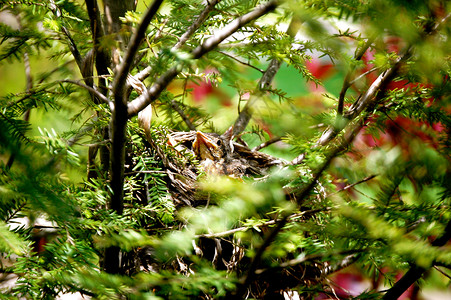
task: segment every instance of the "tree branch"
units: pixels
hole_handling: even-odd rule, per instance
[[[350,70],[347,74],[344,80],[342,88],[339,95],[338,105],[337,110],[337,114],[339,115],[343,115],[344,101],[348,88],[352,86],[356,79],[355,79],[351,81],[351,77],[354,70]],[[374,40],[374,38],[369,38],[361,49],[357,50],[355,56],[355,60],[360,60],[363,56],[367,49],[370,47]]]
[[[282,137],[274,137],[253,148],[252,151],[259,151],[259,150],[268,146],[274,143],[281,141]]]
[[[353,126],[345,136],[343,141],[332,150],[327,157],[326,161],[320,166],[313,176],[309,183],[299,190],[295,192],[296,201],[299,207],[301,206],[303,201],[313,189],[317,183],[317,181],[330,164],[331,161],[344,149],[351,144],[353,140],[364,123],[360,123]],[[276,226],[272,230],[266,237],[262,245],[258,249],[257,253],[253,259],[242,284],[240,284],[235,295],[237,298],[244,297],[247,288],[251,283],[256,275],[257,267],[265,250],[272,242],[288,221],[290,215],[285,215],[278,221]]]
[[[232,136],[237,136],[244,131],[252,117],[253,113],[253,108],[256,102],[263,96],[264,92],[270,85],[281,65],[281,62],[277,59],[272,59],[268,67],[261,78],[254,92],[250,97],[243,109],[239,114],[233,126],[233,132]]]
[[[233,130],[232,137],[237,136],[244,131],[250,121],[252,117],[253,111],[253,107],[257,101],[262,97],[265,90],[269,87],[280,67],[282,62],[275,58],[271,60],[271,61],[268,67],[260,79],[254,92],[250,97],[242,111],[239,114],[233,126]],[[295,36],[297,29],[297,18],[293,17],[288,27],[287,32],[291,37]]]
[[[267,3],[256,8],[252,11],[236,19],[224,27],[192,51],[191,56],[194,59],[198,59],[208,52],[212,50],[220,43],[235,32],[241,27],[250,22],[275,9],[279,2],[274,0]],[[158,79],[146,93],[140,96],[128,104],[128,116],[131,117],[135,115],[140,111],[153,102],[173,79],[176,77],[183,67],[182,62],[169,70]]]
[[[146,12],[138,27],[134,32],[129,43],[125,56],[121,64],[118,68],[117,73],[113,82],[113,92],[116,96],[116,90],[119,89],[124,90],[125,83],[130,69],[132,65],[134,58],[143,39],[145,35],[146,30],[148,26],[162,4],[163,0],[155,0]]]
[[[112,143],[111,156],[111,180],[110,184],[111,188],[111,198],[109,204],[109,208],[113,210],[120,215],[123,211],[123,188],[124,170],[125,148],[125,129],[128,118],[127,111],[127,105],[125,97],[125,86],[127,78],[133,59],[144,36],[147,27],[159,8],[163,0],[155,0],[146,13],[137,29],[134,33],[131,39],[124,59],[122,63],[118,68],[116,76],[113,82],[114,108],[112,115],[110,127],[112,134],[111,139]]]
[[[314,188],[322,174],[328,167],[333,159],[341,152],[351,145],[355,137],[363,126],[364,125],[363,120],[352,126],[345,132],[343,140],[339,144],[334,146],[327,156],[323,164],[315,171],[313,176],[309,183],[301,188],[300,190],[296,191],[295,195],[297,199],[296,201],[300,207],[304,200]]]
[[[106,80],[102,80],[103,77],[109,75],[108,69],[111,63],[111,58],[107,48],[100,46],[105,33],[97,1],[95,0],[85,0],[87,11],[89,18],[93,44],[92,50],[85,56],[83,69],[82,73],[83,77],[92,76],[94,63],[95,61],[95,66],[99,80],[98,80],[97,85],[101,94],[106,97],[108,93],[108,90]],[[90,146],[88,153],[88,181],[92,178],[96,177],[97,173],[94,167],[95,165],[95,161],[98,151],[98,146]],[[100,147],[100,157],[101,169],[105,174],[108,172],[110,165],[110,155],[108,147],[104,145]],[[105,140],[109,140],[109,135],[108,128],[104,127],[98,132]],[[89,85],[94,86],[94,81],[84,81]],[[101,100],[95,96],[94,102],[98,104]],[[96,112],[97,116],[100,112]]]
[[[374,107],[384,95],[385,88],[397,74],[400,67],[410,56],[410,48],[408,48],[403,55],[398,58],[392,67],[380,74],[377,79],[373,82],[364,95],[359,98],[351,107],[347,113],[343,115],[342,120],[334,125],[327,128],[316,143],[314,148],[326,145],[332,141],[337,135],[341,131],[354,119],[360,115],[364,110],[371,111]],[[290,162],[291,165],[296,165],[301,163],[305,157],[305,153],[303,153]]]
[[[187,42],[192,35],[203,23],[207,18],[209,14],[214,8],[214,6],[221,0],[216,0],[212,1],[207,1],[207,5],[197,18],[187,30],[180,38],[178,42],[172,47],[171,51],[179,49]],[[152,67],[148,66],[136,75],[135,77],[142,81],[147,78],[150,74]]]
[[[188,127],[190,130],[195,131],[196,129],[196,128],[189,119],[187,115],[185,113],[181,108],[177,102],[178,101],[172,100],[171,103],[171,107],[177,112]]]
[[[269,221],[253,225],[252,227],[246,226],[244,226],[225,231],[217,233],[213,233],[197,235],[196,238],[219,238],[231,235],[237,232],[246,231],[253,228],[257,228],[264,227],[276,224],[279,220],[271,220]],[[298,213],[292,214],[288,216],[288,222],[302,216],[309,215],[316,213],[317,212],[330,210],[327,208],[325,209],[319,209],[304,211],[300,213]]]
[[[333,256],[344,255],[347,257],[340,263],[349,263],[350,256],[355,257],[355,254],[360,253],[365,251],[363,248],[358,250],[353,250],[341,251],[330,253],[313,254],[290,260],[279,264],[279,265],[269,268],[256,270],[256,274],[259,275],[269,272],[274,271],[285,268],[292,267],[296,266],[305,262],[310,261],[317,260],[323,258]],[[327,274],[334,273],[331,272]],[[339,264],[340,266],[343,264]]]
[[[257,268],[263,255],[265,251],[270,245],[285,225],[288,219],[288,214],[279,220],[276,225],[265,238],[262,244],[258,249],[257,252],[252,260],[250,265],[247,270],[245,277],[243,279],[241,284],[239,284],[236,291],[232,296],[235,299],[245,299],[245,295],[247,291],[248,286],[252,283],[256,275]]]
[[[382,299],[386,300],[397,299],[413,284],[419,279],[420,279],[427,269],[423,267],[416,265],[412,265],[408,271],[400,280],[396,282],[394,286],[388,290]],[[435,247],[440,247],[445,245],[451,238],[451,219],[447,225],[443,234],[438,238],[430,244]]]
[[[335,192],[328,195],[326,196],[329,197],[349,189],[357,185],[368,181],[371,180],[377,176],[378,175],[370,175],[352,184],[350,184],[346,186]]]
[[[192,35],[204,22],[207,18],[209,14],[214,8],[216,4],[220,2],[220,0],[210,0],[212,1],[207,1],[207,5],[203,11],[202,11],[198,17],[191,25],[187,30],[180,38],[178,42],[174,45],[173,49],[180,49],[188,40]]]
[[[72,80],[68,79],[64,80],[60,80],[55,82],[68,83],[74,84],[83,88],[93,94],[105,103],[109,104],[111,109],[112,106],[112,103],[107,97],[102,94],[96,89],[95,88],[82,83],[79,81]]]
[[[108,74],[108,68],[110,64],[110,58],[108,54],[105,50],[100,50],[100,43],[105,34],[101,19],[100,14],[99,8],[96,0],[85,0],[86,5],[89,18],[93,41],[93,45],[94,53],[92,59],[96,61],[96,66],[97,72],[99,76],[106,75]],[[106,90],[102,90],[102,94],[106,95]],[[99,83],[99,87],[102,88],[102,87]]]
[[[69,48],[78,66],[80,71],[82,72],[82,62],[83,60],[81,55],[70,33],[67,28],[63,25],[61,28],[64,34],[67,38],[69,42]],[[62,18],[62,15],[60,10],[57,5],[56,5],[54,0],[50,0],[50,8],[55,16],[58,18]]]
[[[217,52],[222,54],[230,58],[243,65],[247,66],[256,70],[260,72],[261,73],[265,73],[265,70],[263,70],[249,63],[242,61],[236,57],[223,51],[217,51]]]

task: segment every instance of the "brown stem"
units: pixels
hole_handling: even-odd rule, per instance
[[[163,0],[155,0],[146,13],[137,29],[133,34],[123,61],[119,67],[113,85],[114,106],[110,123],[111,137],[111,148],[110,161],[111,165],[110,170],[110,196],[108,208],[112,210],[119,215],[122,215],[124,209],[123,204],[124,167],[125,157],[126,125],[128,120],[126,94],[126,81],[133,59],[144,36],[147,26],[155,15]],[[119,273],[120,269],[119,262],[119,247],[111,247],[106,249],[104,258],[105,270],[110,273]]]
[[[414,264],[408,271],[400,280],[396,282],[394,286],[388,290],[382,299],[386,300],[397,299],[413,284],[419,279],[420,279],[427,270],[427,269]],[[431,245],[435,247],[440,247],[445,245],[451,238],[451,219],[447,225],[444,232],[440,237],[433,241]]]
[[[281,62],[277,59],[272,59],[268,67],[261,78],[254,92],[250,97],[243,109],[239,114],[233,126],[233,132],[232,136],[237,136],[244,131],[251,119],[253,114],[253,109],[257,101],[263,96],[265,91],[270,85],[281,65]]]
[[[233,132],[232,136],[237,136],[243,132],[252,118],[253,111],[253,107],[258,99],[262,97],[265,91],[269,87],[280,67],[281,63],[279,60],[274,58],[271,61],[268,67],[264,72],[254,92],[250,97],[242,111],[241,110],[233,126]],[[299,20],[296,18],[292,18],[287,30],[288,35],[294,37],[298,30]]]
[[[264,253],[285,225],[288,219],[288,214],[279,220],[276,225],[265,238],[262,245],[258,248],[257,252],[252,260],[252,261],[241,284],[239,284],[237,289],[235,293],[231,295],[230,299],[244,299],[248,288],[254,279],[256,275],[257,268]]]
[[[192,122],[190,121],[188,117],[185,113],[181,108],[177,102],[178,101],[172,100],[171,103],[171,107],[178,113],[190,130],[195,131],[196,129],[196,128]]]
[[[97,1],[95,0],[85,0],[86,5],[89,18],[93,43],[92,55],[87,55],[84,59],[85,66],[92,66],[95,61],[95,65],[99,79],[97,85],[99,88],[99,93],[106,97],[108,92],[106,81],[101,78],[109,74],[108,69],[110,66],[111,58],[106,48],[100,47],[101,41],[105,34],[105,31],[103,26]],[[95,168],[95,161],[98,151],[98,146],[93,146],[89,147],[88,156],[88,180],[98,177]],[[100,147],[100,157],[101,171],[105,178],[110,166],[109,158],[110,154],[108,148],[105,144]],[[104,127],[98,133],[105,140],[109,140],[108,128]],[[84,67],[83,74],[84,77],[92,75],[92,67]],[[94,100],[95,103],[101,103],[100,98],[95,97]]]
[[[410,57],[411,53],[410,48],[407,48],[404,55],[401,55],[397,61],[393,65],[393,66],[378,76],[378,77],[371,85],[368,89],[351,107],[343,116],[343,120],[333,126],[329,126],[323,133],[315,145],[314,148],[327,145],[353,120],[359,116],[364,111],[371,111],[379,102],[383,98],[386,87],[397,74],[402,64]],[[303,153],[291,161],[290,164],[295,165],[299,164],[305,159],[305,153]]]
[[[273,137],[267,141],[253,148],[252,151],[259,151],[259,150],[268,146],[274,143],[281,141],[282,138],[280,137]]]
[[[351,77],[354,70],[352,68],[347,74],[344,80],[342,88],[339,95],[338,105],[337,110],[337,114],[341,116],[343,113],[344,105],[344,101],[346,93],[349,87],[351,87],[353,83],[353,81],[351,81]],[[356,61],[361,60],[361,59],[368,48],[370,47],[374,40],[374,38],[369,38],[366,42],[363,47],[356,51],[355,58]]]
[[[179,49],[187,42],[192,35],[203,23],[207,18],[209,14],[214,8],[214,6],[221,0],[216,0],[207,2],[207,5],[198,17],[181,37],[171,50],[171,51]],[[134,76],[141,81],[147,78],[150,74],[153,67],[149,66]]]
[[[244,25],[258,18],[275,9],[279,2],[272,0],[256,8],[252,11],[242,16],[237,18],[224,27],[192,51],[191,55],[193,59],[198,59],[218,46],[218,44],[231,35]],[[157,80],[148,91],[128,104],[128,116],[131,117],[135,115],[156,99],[167,86],[179,73],[183,67],[182,62],[170,69]]]

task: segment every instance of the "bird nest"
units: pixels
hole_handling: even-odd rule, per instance
[[[154,127],[146,132],[146,150],[140,156],[150,156],[154,165],[149,167],[148,172],[159,172],[164,175],[164,181],[170,200],[176,209],[185,206],[197,207],[208,205],[209,195],[202,192],[199,182],[203,177],[216,176],[226,176],[242,182],[246,178],[261,178],[268,174],[271,168],[284,166],[286,162],[267,154],[253,150],[242,140],[234,141],[230,130],[222,135],[197,131],[182,132],[172,131],[163,127]],[[272,290],[280,295],[281,291],[288,290],[302,282],[306,285],[316,284],[325,266],[321,263],[297,265],[274,272],[262,272],[249,287],[250,295],[256,298],[262,298]],[[244,254],[245,250],[243,245],[232,236],[227,237],[199,237],[193,244],[195,254],[211,262],[214,267],[220,270],[235,271],[239,274],[245,271],[250,261]],[[154,261],[152,247],[145,247],[131,254],[130,259],[123,259],[131,265],[124,268],[131,270],[143,269],[157,272],[162,268],[175,270],[180,273],[188,276],[191,271],[188,258],[178,257],[165,267]],[[148,192],[141,190],[137,190],[135,199],[148,199]],[[148,227],[152,230],[162,228],[157,225]],[[127,167],[134,170],[136,162]],[[136,150],[128,155],[136,157]]]
[[[207,197],[198,191],[198,179],[205,176],[226,176],[239,179],[245,177],[260,177],[267,174],[271,167],[284,165],[283,161],[270,155],[250,149],[243,141],[233,141],[231,135],[231,129],[222,135],[214,133],[205,133],[198,131],[178,132],[161,129],[154,129],[147,139],[150,145],[150,149],[161,162],[167,177],[168,190],[175,206],[198,206],[206,203]]]

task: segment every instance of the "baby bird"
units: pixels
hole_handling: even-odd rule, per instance
[[[207,135],[197,130],[195,139],[192,145],[193,150],[196,156],[200,160],[200,164],[204,170],[207,175],[222,175],[226,174],[225,160],[226,156],[225,150],[223,147],[223,143],[220,137],[212,134]]]

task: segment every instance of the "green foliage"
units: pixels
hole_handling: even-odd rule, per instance
[[[167,0],[150,22],[130,66],[130,74],[141,80],[146,91],[127,86],[117,88],[115,80],[130,46],[125,45],[141,23],[144,11],[121,12],[122,31],[114,32],[103,7],[98,20],[91,20],[96,13],[85,2],[65,0],[61,1],[10,1],[1,4],[0,10],[15,20],[12,26],[0,19],[0,64],[26,61],[27,87],[24,92],[0,95],[0,229],[1,273],[15,273],[19,278],[12,289],[0,291],[10,297],[33,299],[52,299],[64,293],[78,292],[97,299],[161,299],[266,298],[295,290],[302,300],[336,292],[327,286],[334,273],[349,265],[376,283],[382,279],[388,285],[394,285],[398,273],[414,266],[427,269],[437,265],[451,266],[450,246],[436,247],[433,243],[449,233],[451,188],[450,181],[450,103],[449,28],[444,18],[450,11],[446,1],[356,1],[290,0],[278,2],[278,8],[230,33],[215,49],[208,49],[208,43],[237,19],[269,1],[222,0],[210,11],[204,22],[195,23],[209,1]],[[222,134],[246,108],[253,117],[246,129],[234,136],[236,144],[221,139],[217,144],[231,153],[219,163],[238,163],[257,174],[213,176],[193,146],[195,134],[174,144],[170,137],[175,132],[193,129]],[[150,94],[154,111],[150,128],[141,128],[136,117],[127,116],[123,145],[117,145],[118,113],[113,111],[121,99],[130,103],[143,97]],[[318,62],[333,65],[343,90],[327,90],[327,80],[307,66]],[[259,84],[270,75],[265,71],[274,60],[291,69],[299,77],[278,77]],[[41,124],[62,110],[69,115],[65,128],[51,128]],[[282,140],[261,151],[238,156],[238,152],[277,136]],[[119,168],[122,173],[120,210],[111,202],[115,195],[112,180]],[[279,81],[287,81],[300,90],[313,89],[308,95],[293,95],[278,86]],[[106,273],[109,254],[119,250],[118,274]],[[296,161],[277,160],[271,168],[262,168],[265,152]],[[380,299],[381,293],[376,285],[372,291],[360,291],[356,299]],[[179,48],[173,47],[194,23],[198,27]],[[161,79],[174,67],[179,73],[170,83]],[[201,46],[209,51],[197,60],[190,52]],[[205,87],[205,102],[196,102],[192,95]],[[374,87],[374,80],[394,71],[388,81]],[[435,283],[426,273],[420,287]],[[355,117],[351,112],[359,105],[365,108]],[[343,101],[344,112],[337,112],[337,103]],[[92,26],[103,26],[95,37]],[[150,93],[160,86],[165,89],[156,95]]]

